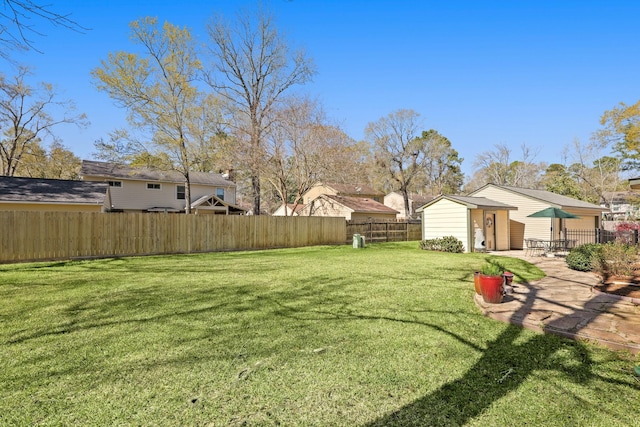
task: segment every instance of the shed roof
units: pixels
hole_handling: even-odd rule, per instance
[[[91,182],[68,180],[47,179],[33,178],[0,176],[0,202],[12,202],[21,203],[30,202],[34,203],[87,204],[103,204],[108,188],[108,184],[101,182]]]
[[[444,199],[459,203],[464,205],[471,209],[485,209],[508,210],[517,210],[517,207],[483,197],[448,195],[441,195],[432,200],[417,210],[419,212],[439,201]]]
[[[166,171],[142,167],[133,167],[106,162],[83,160],[80,174],[83,176],[92,176],[115,179],[126,179],[180,183],[184,183],[185,179],[183,175],[176,171]],[[189,173],[191,183],[223,187],[235,187],[236,184],[224,178],[222,174],[216,173],[194,172]]]

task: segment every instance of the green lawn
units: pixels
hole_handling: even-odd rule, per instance
[[[638,425],[640,418],[640,382],[632,373],[637,359],[594,346],[532,332],[483,317],[473,302],[473,274],[488,256],[481,254],[444,254],[418,250],[418,242],[372,245],[360,250],[345,246],[283,250],[10,265],[0,266],[0,425],[66,425],[222,426],[231,425],[341,426],[431,425],[526,426],[548,425],[621,426]],[[521,281],[539,278],[542,272],[520,260],[504,258],[500,260]]]

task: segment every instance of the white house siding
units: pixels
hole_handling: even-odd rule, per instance
[[[147,189],[147,181],[117,180],[122,182],[122,187],[110,187],[112,203],[112,209],[123,209],[127,211],[141,211],[156,207],[171,208],[181,210],[185,209],[185,200],[177,199],[177,191],[178,183],[148,181],[151,183],[160,184],[161,189]],[[215,195],[217,187],[195,184],[191,184],[191,201],[197,200],[198,198],[212,194]],[[235,205],[235,191],[231,186],[225,189],[225,201]]]
[[[423,239],[431,239],[449,236],[454,236],[462,242],[465,252],[470,252],[473,247],[472,237],[469,232],[470,228],[470,224],[469,209],[464,205],[445,199],[441,199],[423,210]]]

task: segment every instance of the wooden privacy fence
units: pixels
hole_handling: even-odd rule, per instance
[[[0,262],[9,262],[98,257],[207,252],[217,251],[262,249],[345,243],[346,227],[344,218],[198,215],[131,213],[33,212],[0,211]]]
[[[372,221],[365,222],[359,221],[347,221],[347,243],[352,242],[353,234],[359,234],[364,236],[366,242],[376,243],[380,242],[401,241],[421,240],[422,237],[421,222],[386,222],[382,221],[378,222]]]

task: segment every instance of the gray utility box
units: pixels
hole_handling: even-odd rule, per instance
[[[353,237],[353,248],[363,248],[365,245],[365,239],[363,235],[358,234],[354,234]]]

